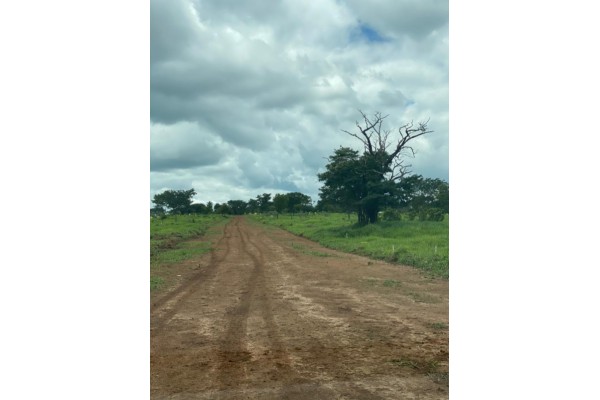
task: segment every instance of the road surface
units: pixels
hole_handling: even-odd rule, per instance
[[[448,399],[448,280],[427,278],[413,268],[395,265],[330,250],[276,228],[263,226],[236,216],[225,227],[212,252],[187,264],[180,283],[173,289],[152,296],[151,307],[151,399]]]

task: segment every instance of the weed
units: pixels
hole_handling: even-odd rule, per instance
[[[389,361],[398,366],[411,368],[411,369],[423,371],[429,375],[438,373],[439,365],[438,361],[433,359],[428,361],[422,362],[417,361],[406,358],[402,358],[398,359],[393,359]]]
[[[383,286],[388,287],[397,287],[400,285],[400,281],[388,279],[383,282]]]
[[[435,323],[431,324],[431,327],[436,330],[446,330],[448,329],[448,325],[444,323]]]
[[[160,287],[164,284],[164,279],[160,277],[156,276],[151,276],[150,281],[150,289],[153,290],[154,290]]]

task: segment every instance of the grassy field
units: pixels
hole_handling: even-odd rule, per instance
[[[416,267],[431,275],[445,278],[449,278],[449,229],[448,216],[442,221],[411,221],[406,219],[398,221],[385,221],[360,227],[355,225],[357,216],[334,213],[320,213],[322,214],[282,215],[278,217],[266,215],[253,215],[248,217],[253,220],[283,228],[293,233],[313,240],[327,247],[387,261]]]
[[[178,216],[169,216],[162,218],[152,218],[150,224],[150,288],[154,290],[164,285],[169,284],[173,274],[169,270],[168,266],[210,251],[211,243],[210,237],[205,240],[191,242],[190,240],[202,237],[212,228],[217,228],[225,224],[228,219],[220,215],[180,215]]]

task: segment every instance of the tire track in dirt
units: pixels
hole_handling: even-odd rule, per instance
[[[153,399],[365,399],[370,400],[404,398],[447,399],[447,384],[433,382],[425,369],[429,360],[438,360],[442,369],[447,363],[447,335],[431,329],[431,322],[447,322],[446,304],[416,304],[398,289],[385,288],[380,284],[386,279],[401,280],[408,290],[432,290],[431,295],[443,295],[445,287],[424,281],[412,271],[324,249],[314,243],[279,230],[268,230],[235,216],[226,226],[222,237],[209,257],[203,274],[198,273],[168,296],[153,304],[151,316],[151,391]],[[372,276],[379,287],[364,282],[366,276]],[[331,256],[315,257],[327,251]]]
[[[273,285],[268,285],[265,273],[265,268],[273,282],[282,282],[283,278],[274,266],[283,264],[289,268],[298,266],[297,262],[300,258],[297,253],[287,248],[265,236],[263,231],[259,231],[251,240],[246,230],[240,232],[246,251],[260,267],[257,282],[258,293],[263,293],[254,300],[263,303],[259,307],[266,324],[266,336],[270,339],[269,354],[270,363],[277,367],[276,371],[271,374],[270,378],[281,385],[275,398],[304,398],[302,393],[308,391],[308,397],[313,396],[317,398],[347,398],[371,400],[381,400],[381,397],[348,381],[335,389],[321,381],[313,381],[294,368],[290,354],[287,350],[272,312],[273,306],[271,298],[277,291]],[[316,359],[327,353],[333,359],[339,359],[342,364],[347,352],[353,352],[352,348],[341,345],[333,346],[329,343],[326,343],[312,336],[310,345],[304,349]],[[284,253],[292,256],[295,262],[290,263],[280,257]],[[258,253],[257,257],[249,251],[248,244]]]
[[[230,386],[232,382],[240,383],[248,380],[248,367],[245,363],[253,359],[248,347],[247,324],[251,306],[255,306],[258,310],[266,325],[266,337],[270,343],[270,363],[276,366],[276,373],[271,375],[271,379],[277,381],[283,381],[287,378],[296,378],[297,376],[291,368],[289,356],[279,336],[273,316],[269,290],[266,285],[265,272],[265,257],[262,246],[256,244],[242,228],[237,223],[236,227],[242,243],[243,252],[252,260],[252,270],[245,288],[236,307],[228,311],[228,327],[219,348],[219,380],[221,388],[225,389]]]
[[[352,269],[356,269],[357,262],[369,268],[358,267],[366,273],[378,273],[378,263],[390,269],[387,263],[373,262],[362,257],[325,249],[306,239],[276,230],[268,233],[269,239],[262,244],[278,254],[272,258],[280,264],[279,272],[284,275],[281,279],[287,287],[285,291],[290,299],[297,300],[295,310],[299,316],[314,327],[313,332],[327,332],[327,335],[309,334],[311,340],[303,340],[304,344],[296,349],[300,351],[300,372],[322,382],[331,382],[325,386],[334,388],[337,395],[343,398],[376,399],[388,398],[390,389],[385,389],[387,395],[382,397],[374,390],[376,386],[366,381],[354,378],[355,372],[368,358],[377,357],[379,365],[371,366],[375,375],[387,374],[386,369],[395,366],[390,362],[407,363],[415,368],[413,373],[401,371],[405,377],[417,374],[424,388],[431,387],[431,379],[437,375],[420,372],[430,364],[432,369],[440,362],[447,364],[447,340],[430,334],[424,335],[419,330],[431,329],[423,319],[413,317],[415,305],[398,304],[397,298],[390,303],[387,297],[368,293],[348,280],[346,275],[353,276]],[[392,266],[394,274],[403,269],[408,273],[407,278],[423,281],[411,268]],[[417,365],[405,357],[424,356],[427,352],[426,359]],[[331,264],[343,266],[338,275],[333,271],[327,271]],[[441,397],[437,394],[431,398],[443,398],[446,389],[437,386],[436,391],[442,391]],[[324,250],[328,255],[319,259],[308,254],[325,254]],[[295,332],[289,330],[285,332],[287,341]],[[316,264],[317,269],[309,268],[309,264]],[[319,370],[319,374],[313,374],[315,367]],[[413,321],[418,321],[418,326],[413,325]],[[301,365],[311,365],[307,369]]]
[[[253,264],[253,268],[245,288],[243,291],[238,304],[227,311],[227,328],[223,340],[221,341],[218,353],[219,358],[218,375],[221,390],[230,386],[230,381],[235,381],[240,382],[246,380],[247,374],[246,366],[244,362],[251,360],[251,355],[247,348],[245,340],[247,321],[252,297],[256,288],[257,282],[262,266],[256,256],[248,251],[246,242],[238,223],[236,226],[237,231],[242,243],[242,249],[252,260]]]
[[[223,235],[217,242],[210,254],[210,259],[207,265],[180,286],[159,299],[152,304],[151,315],[162,313],[154,318],[151,329],[156,332],[160,331],[178,311],[182,304],[184,304],[188,297],[197,291],[203,285],[215,276],[218,265],[230,254],[230,238],[232,237],[231,230],[239,224],[239,220],[233,220],[225,226]]]

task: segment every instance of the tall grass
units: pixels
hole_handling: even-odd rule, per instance
[[[448,216],[442,221],[412,221],[405,218],[398,221],[381,221],[376,224],[361,226],[356,225],[356,217],[352,215],[333,213],[318,213],[320,214],[288,215],[283,215],[278,218],[264,215],[251,216],[252,219],[266,224],[280,227],[298,235],[306,237],[330,248],[362,255],[373,258],[416,267],[431,275],[445,278],[449,278],[449,229]]]
[[[224,224],[228,219],[220,215],[180,215],[155,218],[151,218],[150,225],[150,255],[151,291],[171,282],[171,275],[167,269],[170,264],[174,264],[210,251],[210,244],[208,240],[200,242],[192,242],[188,240],[201,237],[207,233],[209,228]]]

